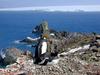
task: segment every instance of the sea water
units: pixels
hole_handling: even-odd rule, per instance
[[[54,29],[58,31],[63,31],[80,32],[95,32],[100,33],[100,12],[50,12],[34,11],[0,11],[0,49],[4,48],[13,47],[17,47],[22,49],[24,48],[26,50],[31,50],[31,46],[29,45],[17,44],[19,43],[15,40],[21,40],[28,36],[32,37],[36,37],[32,34],[32,30],[35,26],[40,24],[41,22],[45,20],[48,21],[49,25],[49,29],[50,28]]]

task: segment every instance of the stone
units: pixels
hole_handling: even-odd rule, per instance
[[[16,62],[17,59],[20,55],[21,57],[22,51],[16,48],[8,48],[7,50],[6,48],[5,54],[5,58],[3,60],[4,65],[8,65]]]
[[[98,53],[97,52],[96,57],[100,57],[100,53]]]

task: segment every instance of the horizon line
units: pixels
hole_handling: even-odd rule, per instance
[[[81,11],[79,10],[86,11],[100,11],[100,5],[71,5],[69,6],[41,6],[43,7],[39,6],[26,7],[22,7],[8,8],[0,8],[0,11],[26,11],[31,10],[35,11],[36,10],[49,11]]]

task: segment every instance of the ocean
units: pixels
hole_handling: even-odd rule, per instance
[[[15,47],[27,50],[31,50],[31,46],[27,45],[19,44],[15,42],[18,40],[19,40],[23,39],[28,36],[35,37],[32,33],[32,29],[37,25],[38,25],[43,21],[45,20],[48,21],[49,27],[50,28],[54,29],[58,31],[62,31],[79,32],[90,32],[88,33],[93,32],[100,33],[100,12],[51,12],[35,11],[0,11],[0,49],[12,47]]]

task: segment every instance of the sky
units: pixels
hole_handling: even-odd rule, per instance
[[[46,6],[44,7],[49,6],[67,6],[80,5],[85,5],[83,6],[88,5],[100,5],[100,0],[0,0],[0,8],[13,8],[26,7],[41,7]]]

